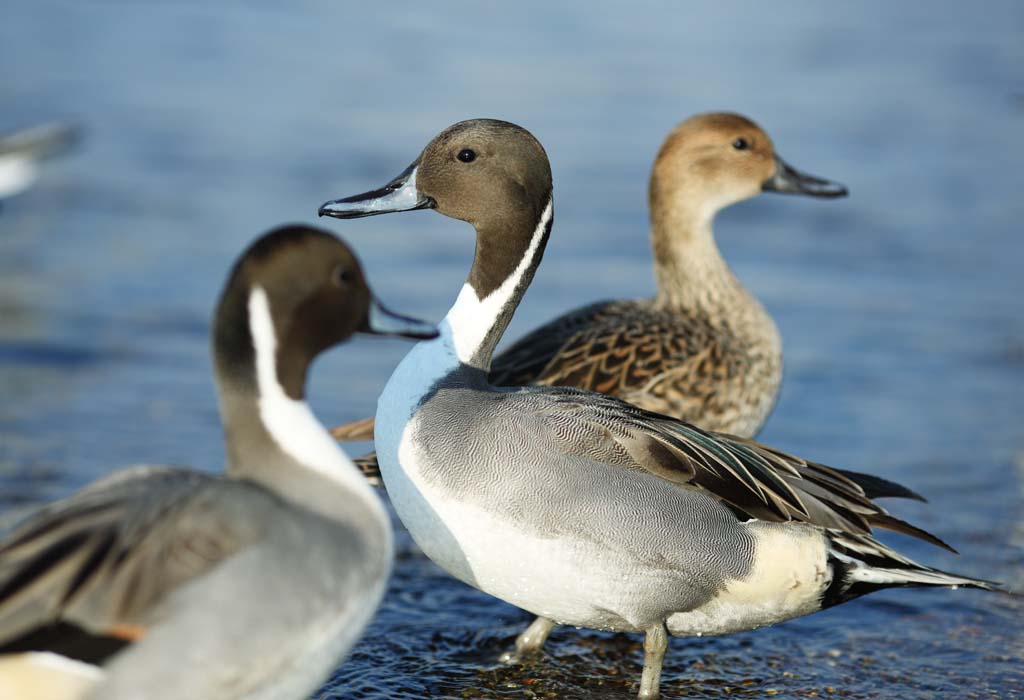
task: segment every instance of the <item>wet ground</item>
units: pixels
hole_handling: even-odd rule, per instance
[[[717,225],[720,244],[738,273],[775,316],[785,338],[787,378],[780,402],[761,439],[823,462],[882,474],[924,492],[931,504],[895,503],[893,509],[961,549],[960,558],[899,538],[889,539],[914,557],[967,574],[1024,585],[1024,136],[1024,11],[1018,3],[932,4],[920,10],[893,3],[683,6],[652,4],[557,9],[535,1],[497,10],[473,4],[345,7],[340,4],[59,2],[7,2],[0,28],[0,130],[60,116],[81,122],[86,135],[78,152],[51,165],[37,189],[4,203],[0,216],[0,520],[68,492],[116,467],[148,460],[217,469],[223,461],[207,355],[208,315],[231,260],[253,236],[282,221],[311,221],[321,201],[376,186],[405,167],[434,133],[462,117],[495,116],[524,124],[542,140],[553,160],[557,222],[545,261],[509,333],[513,336],[574,305],[600,298],[651,293],[645,205],[646,170],[671,125],[697,111],[732,108],[760,121],[792,164],[848,184],[852,197],[835,203],[769,195],[724,212]],[[667,697],[1024,698],[1024,605],[1018,600],[972,591],[907,591],[886,592],[771,629],[716,639],[673,640],[662,687]],[[629,697],[641,669],[639,638],[560,629],[543,657],[529,666],[501,667],[496,661],[529,617],[446,577],[400,536],[400,556],[389,596],[364,641],[317,698]],[[467,269],[473,241],[467,227],[429,212],[351,222],[324,222],[356,246],[380,295],[397,309],[439,319],[455,295]],[[360,340],[320,361],[312,378],[312,404],[327,424],[362,417],[406,348],[401,342]]]

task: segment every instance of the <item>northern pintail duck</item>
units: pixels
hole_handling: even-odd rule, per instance
[[[304,398],[307,370],[316,355],[359,331],[425,338],[437,336],[433,326],[390,314],[373,299],[356,259],[340,240],[321,230],[294,226],[273,231],[253,244],[235,266],[221,296],[214,321],[213,354],[228,456],[227,473],[220,476],[171,467],[143,466],[113,474],[38,512],[0,542],[0,698],[60,700],[66,698],[212,700],[305,698],[320,685],[361,634],[380,601],[391,566],[392,539],[388,517],[378,497],[311,412]]]
[[[538,141],[523,128],[491,119],[457,123],[436,137],[404,174],[380,190],[327,203],[324,212],[341,218],[430,207],[476,228],[476,250],[469,276],[434,340],[417,344],[394,372],[378,402],[375,436],[381,472],[396,511],[416,542],[430,558],[458,579],[541,617],[532,640],[542,643],[552,622],[590,628],[645,633],[645,661],[638,695],[656,698],[668,634],[684,636],[722,634],[757,628],[830,607],[879,589],[897,586],[970,586],[992,589],[991,583],[940,571],[914,562],[872,537],[873,527],[895,530],[945,547],[937,538],[888,514],[874,498],[916,496],[908,489],[878,478],[817,464],[741,438],[713,433],[600,393],[565,387],[500,388],[488,382],[492,354],[540,262],[552,226],[552,184],[548,158]]]
[[[493,360],[489,380],[496,386],[551,385],[574,386],[616,396],[642,408],[676,417],[706,429],[752,438],[759,432],[775,404],[783,374],[782,345],[775,323],[755,297],[738,281],[718,250],[712,227],[716,214],[725,207],[768,191],[834,198],[846,195],[845,187],[798,171],[776,154],[769,135],[748,118],[727,112],[696,115],[677,126],[666,138],[656,158],[648,187],[657,297],[651,299],[602,301],[570,311],[526,335]],[[368,440],[373,436],[371,419],[336,427],[331,433],[343,440]]]
[[[18,194],[31,186],[39,176],[39,161],[65,150],[77,140],[79,130],[71,124],[55,122],[40,125],[0,135],[0,200]]]

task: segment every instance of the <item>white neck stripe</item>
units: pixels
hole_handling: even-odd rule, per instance
[[[258,406],[260,418],[269,435],[284,452],[304,467],[326,476],[374,504],[384,518],[382,506],[369,485],[348,457],[338,446],[316,418],[305,401],[292,399],[285,392],[278,379],[276,371],[276,357],[277,341],[266,293],[261,287],[255,286],[250,294],[248,307],[257,371]]]
[[[456,301],[440,326],[443,342],[453,349],[458,360],[463,363],[469,363],[478,351],[497,318],[511,299],[537,252],[553,214],[553,202],[550,197],[526,250],[515,269],[501,285],[484,299],[479,299],[476,291],[468,283],[464,284]]]

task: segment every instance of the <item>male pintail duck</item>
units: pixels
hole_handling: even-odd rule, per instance
[[[548,159],[538,140],[519,126],[495,120],[471,120],[454,125],[437,136],[403,174],[380,190],[324,204],[323,213],[342,218],[428,207],[476,227],[476,251],[468,279],[441,325],[439,339],[418,343],[393,373],[378,403],[375,434],[381,472],[396,511],[418,545],[434,561],[461,581],[540,616],[535,635],[518,649],[524,653],[542,644],[552,621],[580,627],[645,633],[645,658],[639,696],[656,698],[668,634],[684,636],[722,634],[762,627],[829,607],[879,589],[897,586],[971,586],[990,590],[994,584],[921,566],[872,537],[872,527],[895,530],[945,547],[939,539],[888,514],[874,498],[916,496],[910,490],[882,479],[820,465],[738,437],[709,432],[600,393],[558,386],[496,387],[488,381],[492,353],[540,263],[552,225],[552,182]]]
[[[311,412],[304,399],[307,370],[316,355],[359,331],[429,338],[438,335],[433,326],[389,313],[373,299],[356,258],[342,242],[322,230],[293,226],[272,231],[255,242],[234,266],[213,319],[213,354],[228,456],[227,474],[219,476],[170,467],[144,466],[115,473],[38,512],[0,542],[0,697],[24,700],[104,699],[307,699],[355,643],[380,601],[390,569],[392,544],[389,520],[378,497]]]
[[[63,151],[75,143],[79,134],[77,127],[63,122],[52,122],[0,135],[0,200],[18,194],[31,186],[39,176],[39,162]]]
[[[725,207],[767,191],[833,198],[847,194],[845,187],[798,171],[778,157],[768,134],[746,117],[729,113],[707,113],[685,120],[668,135],[655,160],[648,189],[657,296],[653,299],[602,301],[570,311],[525,336],[493,360],[489,381],[496,386],[553,385],[580,387],[619,397],[642,408],[676,417],[706,429],[752,438],[759,432],[775,404],[783,374],[782,345],[775,323],[755,297],[737,280],[717,248],[712,226],[716,214]],[[336,427],[331,433],[341,440],[369,440],[372,436],[372,419]]]

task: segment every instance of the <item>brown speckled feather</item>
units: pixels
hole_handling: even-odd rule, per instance
[[[640,407],[673,416],[712,430],[752,437],[760,428],[773,405],[781,373],[781,362],[775,350],[774,335],[766,332],[766,342],[759,342],[732,328],[729,320],[659,308],[653,301],[608,301],[584,307],[561,317],[525,336],[495,359],[491,374],[492,383],[499,386],[546,385],[578,387],[620,397]]]

